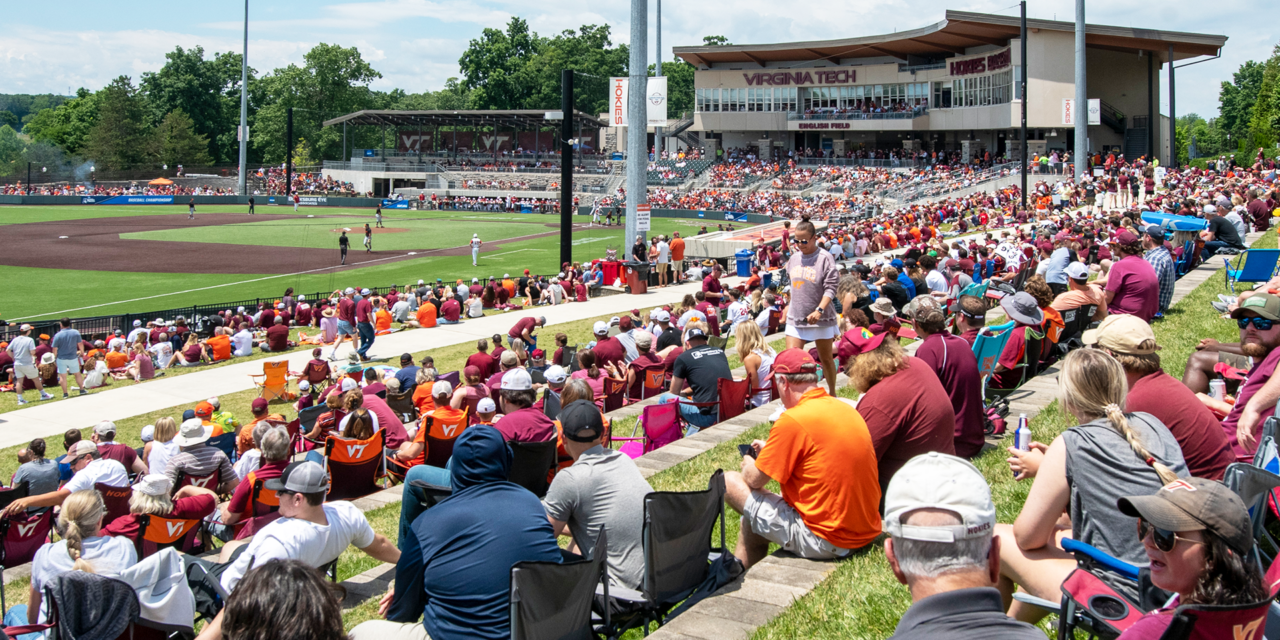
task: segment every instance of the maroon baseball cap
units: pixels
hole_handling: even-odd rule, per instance
[[[851,358],[873,350],[879,347],[883,342],[887,333],[870,334],[870,332],[860,327],[856,327],[843,334],[837,347],[838,353],[841,359]]]
[[[817,364],[807,351],[797,348],[791,348],[783,351],[775,358],[772,367],[772,372],[787,375],[817,373]]]
[[[268,407],[268,401],[264,398],[259,397],[253,400],[251,404],[251,409],[256,412],[266,410]],[[199,410],[197,410],[197,415],[199,415]]]
[[[464,368],[464,377],[470,378],[475,377],[479,377],[481,374],[479,367],[474,365],[470,365],[465,367]]]
[[[1126,229],[1118,232],[1115,237],[1116,241],[1121,244],[1130,244],[1137,243],[1139,240],[1138,236]]]

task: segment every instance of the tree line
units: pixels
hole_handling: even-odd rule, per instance
[[[1250,165],[1260,148],[1264,153],[1280,155],[1275,146],[1280,139],[1280,44],[1276,44],[1269,59],[1262,62],[1246,61],[1233,75],[1232,80],[1222,82],[1219,93],[1219,116],[1207,120],[1197,114],[1188,114],[1177,119],[1175,143],[1179,162],[1186,163],[1196,158],[1216,158],[1221,155],[1237,154],[1238,163]]]
[[[261,74],[250,67],[248,74],[249,164],[280,164],[290,152],[298,165],[310,165],[343,156],[343,128],[321,126],[324,121],[353,111],[379,109],[560,109],[561,69],[575,70],[574,108],[597,115],[606,109],[607,78],[627,75],[629,50],[625,44],[613,44],[608,25],[587,25],[547,37],[532,31],[525,20],[513,17],[504,29],[488,28],[468,44],[459,61],[461,78],[450,78],[440,90],[411,94],[399,89],[384,92],[369,88],[382,75],[353,48],[321,43],[305,54],[302,62]],[[241,81],[241,54],[233,52],[207,54],[201,46],[173,49],[159,71],[143,73],[137,80],[122,75],[97,92],[79,88],[74,97],[44,96],[1,96],[0,123],[0,176],[24,176],[27,161],[66,168],[91,162],[100,171],[237,164]],[[663,72],[668,77],[669,115],[674,118],[693,108],[693,66],[678,60],[664,63]],[[347,129],[346,150],[381,147],[383,132],[375,127],[352,127]],[[294,107],[294,150],[285,149],[287,111]],[[708,43],[725,43],[723,37],[708,37]]]

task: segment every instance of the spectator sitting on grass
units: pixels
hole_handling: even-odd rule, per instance
[[[102,421],[95,426],[90,439],[98,446],[100,457],[119,462],[132,474],[147,474],[148,468],[144,461],[138,458],[135,450],[127,445],[115,442],[116,432],[116,425],[110,421]]]
[[[290,332],[289,327],[285,324],[280,316],[276,316],[271,327],[266,330],[266,337],[260,346],[263,352],[274,352],[278,353],[286,351],[291,348],[297,345],[288,339]]]
[[[891,640],[921,640],[945,637],[957,640],[979,640],[998,637],[1003,640],[1041,640],[1045,634],[1030,625],[1010,619],[1004,612],[999,591],[993,588],[1000,578],[1000,539],[992,536],[997,516],[986,480],[978,469],[963,459],[934,452],[920,455],[907,462],[889,484],[885,496],[885,556],[897,580],[909,587],[913,604],[901,617]]]
[[[166,369],[176,361],[176,357],[167,335],[162,333],[159,341],[152,345],[147,350],[154,359],[156,368],[161,369]]]
[[[955,417],[954,438],[955,454],[969,460],[980,453],[984,445],[984,431],[985,425],[981,378],[976,357],[970,345],[961,338],[946,331],[945,315],[935,298],[920,296],[907,306],[916,330],[923,340],[916,353],[917,357],[933,370],[949,397]]]
[[[748,568],[765,557],[770,541],[801,557],[813,559],[842,558],[874,541],[880,532],[881,520],[878,511],[880,492],[876,477],[875,453],[868,430],[857,411],[839,399],[833,398],[819,385],[818,366],[811,356],[799,349],[787,349],[774,360],[775,381],[785,410],[774,424],[767,441],[752,441],[752,454],[742,456],[741,472],[726,472],[726,503],[743,515],[735,556]],[[780,482],[782,496],[763,489],[771,479]]]
[[[976,340],[978,333],[985,325],[985,319],[987,308],[985,301],[976,296],[966,295],[959,298],[956,319],[956,325],[960,332],[960,337],[972,346]]]
[[[1088,268],[1083,262],[1073,262],[1063,269],[1067,278],[1068,288],[1065,292],[1058,294],[1053,301],[1051,306],[1060,313],[1088,305],[1097,305],[1097,309],[1092,317],[1092,321],[1100,321],[1107,316],[1108,312],[1105,297],[1101,290],[1088,282],[1089,272]]]
[[[182,350],[178,351],[174,357],[176,362],[182,366],[187,367],[199,366],[210,362],[209,358],[195,333],[189,333],[188,337]]]

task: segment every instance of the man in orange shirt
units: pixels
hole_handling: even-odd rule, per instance
[[[505,274],[501,286],[508,291],[510,297],[512,298],[516,297],[516,284],[509,274]]]
[[[880,493],[875,453],[869,430],[860,415],[848,404],[827,394],[819,383],[818,366],[808,353],[799,349],[787,349],[776,357],[772,370],[785,411],[774,424],[767,441],[753,441],[750,454],[743,456],[741,473],[726,472],[726,502],[743,516],[735,555],[748,568],[766,556],[770,541],[778,544],[785,550],[808,559],[842,558],[874,541],[881,531]],[[783,491],[781,496],[763,489],[770,480],[778,481]]]
[[[110,370],[120,369],[128,365],[129,359],[126,354],[117,349],[113,349],[105,355],[105,362]]]
[[[685,241],[681,237],[679,232],[675,232],[672,239],[669,244],[675,277],[678,281],[684,271]]]
[[[416,313],[414,320],[410,320],[407,324],[412,327],[423,328],[435,327],[437,323],[437,307],[427,299],[423,299]]]
[[[210,348],[213,361],[230,360],[232,351],[230,337],[224,334],[222,326],[215,328],[214,335],[207,339],[206,343]]]
[[[237,452],[242,454],[255,447],[252,435],[254,428],[258,423],[266,421],[283,425],[288,421],[282,415],[269,413],[269,404],[265,398],[255,398],[251,405],[252,421],[241,428],[236,439]],[[197,416],[200,416],[200,406],[197,405]],[[214,435],[219,435],[216,428]]]

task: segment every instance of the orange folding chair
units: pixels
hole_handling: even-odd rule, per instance
[[[348,500],[366,496],[384,488],[383,481],[386,475],[385,431],[379,430],[369,439],[359,440],[330,436],[326,439],[324,451],[325,466],[330,476],[330,486],[326,500]]]
[[[666,371],[664,365],[658,364],[643,368],[638,373],[643,375],[643,385],[641,391],[641,400],[651,397],[655,397],[659,395],[669,388],[669,384],[666,378]]]
[[[144,514],[138,516],[139,536],[134,540],[139,559],[145,558],[156,553],[165,548],[174,548],[184,553],[199,553],[205,548],[200,536],[202,519],[176,519]]]
[[[263,374],[249,374],[254,380],[254,385],[258,389],[259,397],[263,397],[269,401],[276,399],[289,400],[288,381],[288,361],[283,361],[263,362]]]

